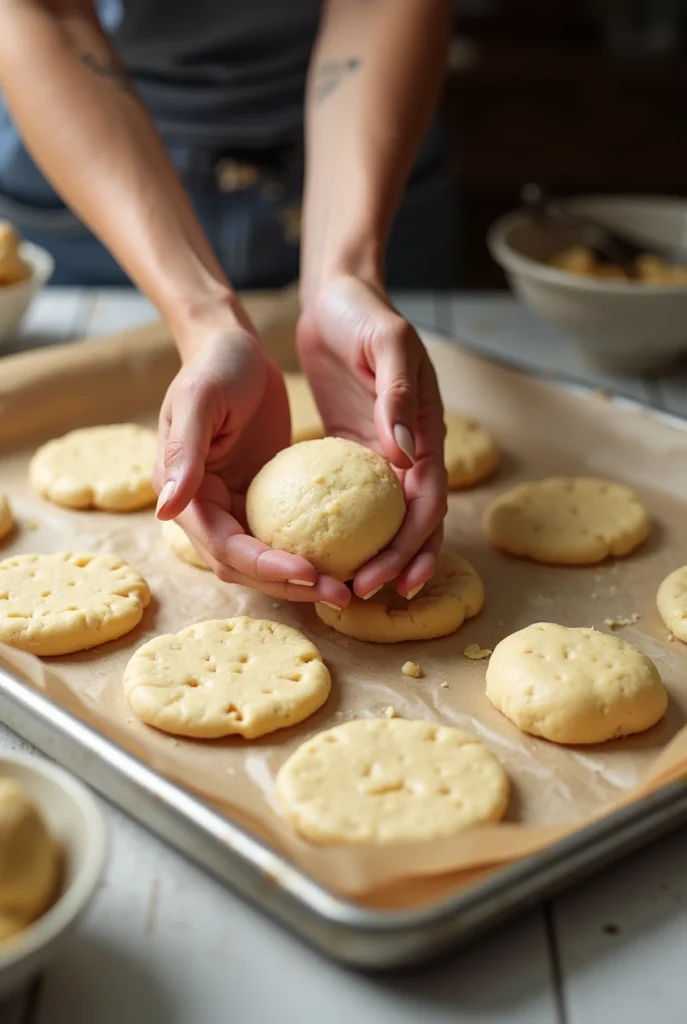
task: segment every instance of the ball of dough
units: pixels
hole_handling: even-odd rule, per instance
[[[277,796],[284,812],[303,836],[317,843],[375,844],[434,840],[451,836],[470,824],[498,820],[505,814],[509,793],[508,778],[495,757],[477,738],[455,728],[436,725],[430,722],[383,718],[352,721],[320,733],[303,743],[280,768],[276,782]]]
[[[250,529],[255,537],[272,547],[305,557],[321,572],[343,581],[351,579],[357,570],[390,542],[398,531],[405,514],[405,503],[401,486],[389,463],[380,455],[354,442],[340,438],[325,438],[300,443],[282,451],[261,469],[249,487],[246,502],[246,514]]]
[[[31,267],[20,257],[20,249],[21,239],[17,231],[9,222],[0,221],[0,286],[9,286],[24,280],[31,275]]]
[[[393,583],[384,588],[371,599],[363,600],[354,595],[346,608],[339,610],[320,603],[316,604],[316,611],[321,620],[339,632],[359,640],[377,643],[393,643],[414,640],[425,640],[447,635],[458,629],[465,620],[478,614],[483,605],[485,596],[483,583],[470,563],[461,556],[446,549],[440,555],[435,574],[416,597],[409,601],[399,596]]]
[[[550,623],[536,623],[507,637],[494,648],[486,673],[486,695],[493,705],[525,732],[562,744],[593,744],[644,731],[660,720],[667,708],[667,695],[657,668],[642,651],[622,639],[588,628],[572,628]]]
[[[0,491],[0,541],[8,536],[12,531],[14,527],[14,522],[8,498]]]
[[[167,544],[178,558],[202,569],[209,569],[208,564],[197,550],[181,526],[171,519],[162,523],[162,534]]]
[[[486,512],[484,528],[491,543],[508,553],[548,564],[586,565],[598,563],[609,557],[619,557],[629,554],[646,539],[650,531],[649,515],[632,490],[625,486],[599,479],[598,478],[551,478],[518,486],[497,499]]]
[[[0,782],[0,942],[9,938],[28,926],[45,911],[56,894],[61,860],[58,843],[51,837],[40,813],[22,787],[13,780],[4,777]]]
[[[499,453],[492,436],[487,430],[468,418],[447,412],[445,416],[446,434],[444,446],[444,459],[447,472],[449,489],[460,489],[472,486],[491,476],[497,468],[499,461]]]
[[[657,593],[657,608],[664,622],[673,635],[682,641],[687,643],[687,565],[671,572],[662,582]]]

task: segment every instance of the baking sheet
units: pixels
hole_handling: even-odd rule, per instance
[[[321,882],[356,899],[397,907],[435,899],[508,860],[537,850],[652,785],[683,773],[687,765],[687,736],[682,730],[687,710],[686,647],[670,640],[654,606],[655,590],[666,573],[684,561],[684,528],[687,493],[687,434],[647,412],[628,409],[597,396],[578,397],[484,362],[451,345],[431,344],[448,408],[476,415],[493,429],[505,454],[502,471],[488,486],[451,497],[446,538],[471,559],[486,582],[487,602],[483,613],[451,637],[436,641],[379,647],[360,643],[329,631],[306,606],[290,606],[220,580],[180,562],[167,550],[151,511],[125,516],[71,512],[51,506],[32,495],[26,483],[26,462],[35,440],[55,433],[55,421],[81,400],[77,422],[97,420],[97,402],[82,408],[109,381],[107,419],[115,418],[118,389],[132,414],[131,374],[138,381],[137,406],[154,405],[176,361],[164,328],[156,327],[118,339],[84,343],[60,350],[60,400],[40,403],[34,390],[50,381],[49,354],[25,355],[0,362],[0,436],[18,446],[30,435],[32,447],[7,453],[0,462],[1,487],[9,493],[20,526],[1,553],[72,549],[117,551],[145,575],[155,596],[139,630],[97,651],[42,661],[4,649],[0,661],[164,773],[192,789],[285,853]],[[381,714],[390,705],[400,715],[454,724],[480,735],[503,762],[513,782],[513,798],[505,824],[479,827],[432,846],[375,850],[314,847],[300,840],[280,816],[274,800],[273,775],[290,752],[309,734],[356,716]],[[121,692],[121,674],[130,654],[140,643],[161,632],[175,631],[201,618],[248,614],[287,622],[315,640],[332,672],[334,685],[329,703],[305,724],[257,741],[227,740],[202,743],[168,737],[142,726],[129,711]],[[522,734],[495,711],[484,697],[485,662],[470,662],[461,654],[469,642],[492,648],[503,635],[539,619],[604,628],[603,620],[635,614],[641,619],[621,635],[642,647],[657,663],[672,697],[666,719],[647,734],[598,747],[565,749]],[[525,478],[580,471],[610,476],[636,486],[657,523],[648,545],[634,557],[595,568],[547,568],[507,558],[487,547],[481,532],[481,511],[495,494]],[[291,298],[260,306],[281,344],[280,360],[290,362]],[[409,681],[399,670],[407,659],[420,661],[424,676]],[[428,884],[408,884],[408,877],[434,875]],[[84,350],[96,353],[89,381]],[[22,437],[11,411],[22,409]]]

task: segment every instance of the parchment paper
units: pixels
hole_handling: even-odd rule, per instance
[[[0,487],[9,494],[19,527],[0,549],[0,555],[73,549],[116,552],[143,573],[155,596],[139,629],[118,641],[78,655],[42,660],[0,646],[0,662],[139,756],[157,770],[194,791],[282,851],[321,882],[356,899],[394,908],[434,900],[503,863],[541,848],[656,785],[687,773],[687,646],[671,640],[655,609],[655,592],[664,575],[686,561],[687,432],[654,415],[596,395],[575,395],[477,359],[456,346],[428,339],[448,409],[474,415],[492,429],[504,454],[502,469],[490,484],[451,497],[446,539],[472,561],[485,581],[487,600],[483,613],[449,638],[381,647],[352,640],[326,629],[309,606],[281,603],[182,563],[167,549],[152,511],[122,515],[61,510],[34,496],[27,485],[26,464],[36,442],[72,425],[131,417],[149,423],[177,362],[165,327],[157,325],[113,338],[77,343],[52,352],[31,353],[0,360]],[[401,716],[453,724],[481,737],[499,758],[511,777],[514,795],[504,824],[474,827],[452,840],[382,849],[320,848],[300,840],[279,812],[274,795],[274,773],[298,744],[313,733],[355,717],[381,715],[389,705]],[[241,614],[272,619],[297,627],[316,643],[333,675],[333,693],[324,708],[304,724],[258,740],[193,741],[169,737],[141,724],[129,710],[120,687],[123,668],[136,647],[155,635],[178,630],[198,620]],[[485,662],[470,662],[462,653],[468,642],[491,648],[506,634],[539,620],[605,628],[603,619],[629,617],[639,614],[637,625],[618,631],[656,661],[671,697],[667,716],[655,728],[639,736],[594,747],[565,748],[524,735],[497,712],[484,697]],[[634,485],[656,521],[650,540],[637,555],[598,567],[553,569],[510,558],[490,549],[480,528],[483,509],[496,494],[520,481],[553,473],[599,474]],[[252,312],[282,364],[292,366],[293,295],[257,299]],[[419,661],[424,677],[410,680],[399,669],[406,660]]]

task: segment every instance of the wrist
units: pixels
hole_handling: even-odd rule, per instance
[[[182,362],[185,363],[192,359],[208,338],[238,331],[254,333],[251,323],[236,294],[228,287],[222,286],[214,289],[197,293],[183,301],[176,301],[169,310],[162,313],[172,330]]]
[[[376,232],[368,231],[357,233],[347,233],[341,236],[328,231],[322,239],[305,241],[301,273],[300,294],[301,304],[304,309],[314,298],[333,281],[345,277],[352,277],[362,281],[375,291],[381,292],[385,291],[384,272],[385,246]]]

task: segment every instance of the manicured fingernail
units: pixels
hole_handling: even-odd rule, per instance
[[[156,507],[156,516],[158,515],[173,496],[175,489],[175,482],[170,480],[165,483],[160,492]]]
[[[382,584],[368,593],[363,596],[363,600],[368,600],[375,596],[382,588],[384,584]]]
[[[342,607],[330,602],[326,601],[321,601],[320,603],[325,606],[329,608],[338,612],[342,611]]]
[[[415,464],[415,447],[413,438],[411,432],[405,425],[397,424],[394,428],[394,437],[398,446],[412,463]]]
[[[315,583],[311,581],[299,579],[288,579],[287,582],[295,585],[311,587],[315,585]]]
[[[423,588],[425,584],[423,583],[413,588],[407,593],[406,598],[408,600],[412,600]]]

